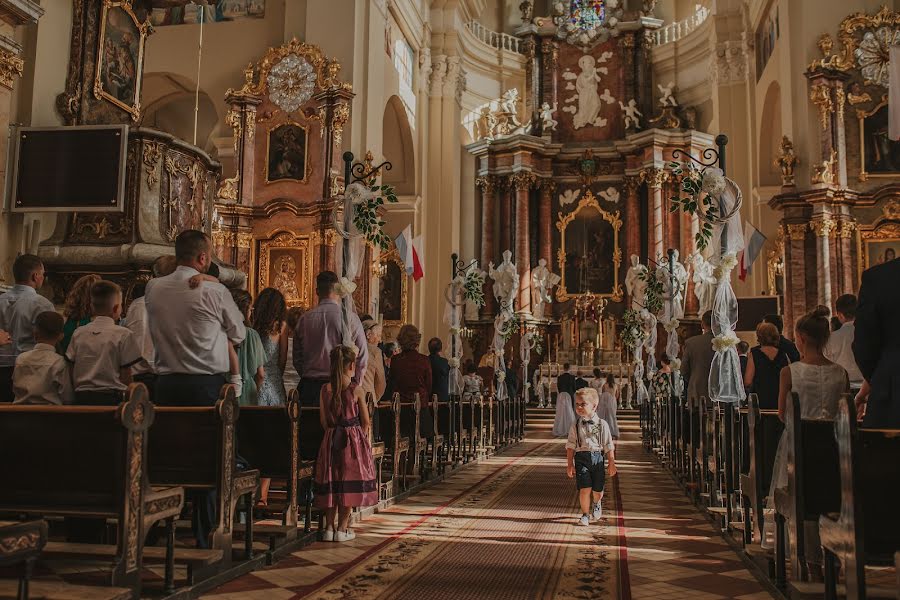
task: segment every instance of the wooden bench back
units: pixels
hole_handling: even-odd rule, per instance
[[[755,484],[757,492],[764,495],[768,493],[773,475],[775,458],[780,439],[784,430],[784,425],[779,416],[777,410],[760,410],[758,396],[750,393],[748,414],[749,438],[749,473]]]
[[[296,390],[293,390],[285,406],[245,406],[240,409],[240,418],[236,426],[239,455],[247,461],[252,468],[259,469],[262,477],[287,479],[296,471],[299,446],[299,426],[300,408],[296,396]]]
[[[21,405],[0,405],[0,456],[7,457],[0,461],[0,510],[14,509],[23,512],[92,512],[98,515],[119,516],[126,514],[132,493],[142,493],[147,452],[147,430],[154,421],[154,408],[143,385],[137,384],[129,388],[125,401],[117,407],[92,407]],[[137,471],[137,489],[132,490],[130,471]]]
[[[794,490],[794,517],[797,521],[814,519],[823,514],[840,511],[840,475],[837,443],[835,437],[833,421],[821,420],[807,420],[800,418],[801,412],[799,396],[794,392],[787,407],[785,425],[788,432],[788,464],[789,490]]]

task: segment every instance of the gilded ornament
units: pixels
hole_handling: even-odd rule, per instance
[[[221,184],[217,192],[217,199],[236,201],[238,197],[239,174],[236,174],[235,177],[224,179]]]
[[[476,178],[475,183],[477,187],[481,189],[483,195],[488,196],[493,195],[497,188],[497,178],[494,176],[481,176]]]
[[[892,220],[900,220],[900,200],[893,198],[886,203],[882,209],[884,218]]]
[[[801,163],[799,159],[794,152],[793,142],[785,135],[782,140],[781,145],[781,153],[773,164],[781,170],[782,184],[783,187],[791,187],[795,185],[794,168]]]
[[[40,541],[41,537],[39,532],[28,532],[21,535],[16,535],[4,538],[0,538],[0,555],[10,555],[24,551],[37,548]]]
[[[148,190],[152,191],[159,181],[160,161],[162,154],[162,143],[149,141],[144,143],[143,152],[143,162],[147,169],[147,176],[146,181]]]
[[[348,103],[340,103],[334,110],[332,121],[332,126],[334,134],[334,142],[339,148],[342,144],[342,140],[343,128],[350,116],[350,107]]]
[[[786,224],[788,238],[792,241],[801,241],[805,240],[808,227],[806,224]]]
[[[810,89],[810,100],[817,106],[819,110],[821,127],[823,131],[828,129],[829,116],[833,109],[833,103],[829,86],[822,84],[815,84]]]
[[[768,291],[769,295],[773,296],[777,295],[777,277],[784,275],[784,242],[785,236],[783,227],[779,227],[777,231],[777,235],[767,254],[767,275]]]
[[[852,107],[860,104],[873,101],[871,96],[868,92],[863,91],[859,83],[855,82],[850,85],[850,86],[847,92],[847,100]]]
[[[650,189],[661,189],[663,184],[670,180],[670,173],[661,168],[653,167],[643,169],[639,174],[639,177],[641,181],[647,184]]]
[[[836,230],[837,236],[843,239],[849,239],[853,237],[853,233],[857,228],[857,222],[849,220],[842,219],[837,222],[837,226]]]
[[[886,50],[898,40],[898,28],[900,28],[900,14],[884,6],[875,15],[856,13],[845,18],[839,26],[838,39],[842,47],[839,52],[813,62],[810,66],[812,70],[819,67],[846,72],[857,67],[866,81],[886,87],[888,83],[889,54]],[[832,44],[827,47],[830,53]]]
[[[843,123],[844,119],[844,112],[846,97],[845,90],[839,86],[835,88],[835,99],[837,106],[838,123]]]
[[[138,548],[139,544],[138,535],[140,528],[138,517],[141,511],[143,487],[143,467],[142,463],[144,454],[143,444],[144,440],[144,431],[135,431],[132,435],[131,457],[129,467],[129,481],[128,498],[126,511],[127,515],[126,520],[128,524],[128,534],[126,542],[126,571],[130,572],[136,570],[138,565]]]
[[[814,232],[817,237],[834,237],[836,226],[835,221],[828,217],[826,217],[821,219],[809,222],[809,229]]]
[[[17,77],[21,77],[23,73],[24,65],[23,59],[6,49],[0,48],[0,84],[11,90]]]
[[[830,159],[822,161],[813,165],[813,172],[811,184],[822,184],[830,186],[835,185],[837,181],[836,173],[837,157],[837,152],[832,148]]]
[[[510,176],[509,177],[509,185],[514,186],[517,191],[527,191],[536,185],[537,180],[536,176],[532,173],[524,171],[519,171]]]

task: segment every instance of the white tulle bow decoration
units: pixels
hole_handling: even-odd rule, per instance
[[[357,284],[345,277],[341,277],[338,284],[335,287],[335,292],[342,298],[352,297],[357,288]]]
[[[449,326],[451,355],[448,359],[451,369],[450,373],[449,390],[452,395],[460,395],[463,389],[462,374],[460,370],[461,359],[463,354],[463,347],[461,335],[462,325],[462,313],[464,305],[464,277],[460,275],[453,279],[445,291],[445,306],[444,321]]]

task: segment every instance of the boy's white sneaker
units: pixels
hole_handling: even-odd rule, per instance
[[[602,507],[600,501],[594,505],[591,517],[595,521],[602,519]]]
[[[581,526],[589,526],[590,524],[590,519],[589,515],[585,514],[583,514],[580,518],[578,524]]]
[[[352,540],[356,537],[355,533],[350,528],[345,531],[336,531],[334,534],[334,542],[344,542]]]
[[[332,529],[323,529],[320,533],[321,540],[327,542],[333,542],[335,537],[335,531]]]

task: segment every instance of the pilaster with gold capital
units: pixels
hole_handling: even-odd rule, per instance
[[[540,196],[538,206],[539,258],[544,258],[552,270],[554,263],[552,249],[553,231],[552,204],[557,188],[557,182],[550,178],[541,180],[540,185]]]

